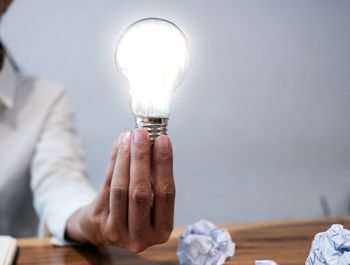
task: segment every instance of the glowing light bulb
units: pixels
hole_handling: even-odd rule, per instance
[[[135,116],[136,123],[136,127],[141,127],[147,129],[150,135],[151,140],[162,134],[166,134],[168,121],[171,110],[171,99],[175,89],[183,78],[187,70],[189,63],[189,52],[187,40],[182,31],[176,25],[169,21],[157,18],[148,18],[137,21],[127,28],[121,37],[117,45],[115,56],[117,67],[128,81],[130,91],[132,108]]]

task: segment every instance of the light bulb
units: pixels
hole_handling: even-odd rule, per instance
[[[131,103],[137,127],[145,128],[148,132],[152,141],[158,136],[167,132],[167,125],[171,110],[171,99],[174,92],[187,70],[189,63],[189,50],[187,41],[185,36],[178,26],[171,22],[163,19],[155,18],[147,18],[135,22],[125,30],[118,42],[115,55],[116,64],[118,69],[127,80],[129,86],[131,98]]]

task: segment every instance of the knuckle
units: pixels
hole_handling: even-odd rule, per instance
[[[103,186],[106,187],[107,190],[110,186],[112,181],[112,173],[114,172],[107,172],[105,177],[103,181]]]
[[[114,187],[111,192],[112,192],[112,196],[114,200],[118,202],[122,200],[125,200],[128,196],[128,189],[123,187]]]
[[[114,244],[112,245],[117,245],[121,240],[121,238],[119,234],[114,231],[107,231],[106,235],[108,242]]]
[[[136,254],[141,252],[147,248],[147,245],[145,243],[141,242],[137,242],[136,244],[136,242],[132,244],[126,248],[131,252]]]
[[[109,219],[106,224],[103,233],[105,238],[109,245],[112,245],[120,247],[125,248],[126,239],[127,239],[126,231],[118,225],[119,224],[115,222],[114,218],[109,218]]]
[[[156,194],[156,198],[164,202],[170,202],[174,201],[174,200],[176,196],[176,191],[174,187],[167,187],[160,191],[157,191]]]
[[[171,152],[163,152],[165,153],[161,153],[157,154],[156,159],[155,163],[156,162],[159,165],[167,166],[171,166],[173,162],[173,157]]]
[[[91,219],[91,223],[94,228],[97,229],[99,228],[101,224],[101,220],[100,216],[96,215],[92,215],[90,221]]]
[[[149,156],[149,151],[144,148],[140,148],[136,147],[133,153],[133,160],[136,162],[142,162],[146,161]]]
[[[98,246],[102,246],[106,244],[106,241],[104,237],[101,232],[101,229],[97,228],[98,227],[93,227],[91,231],[91,237],[89,238],[89,242],[90,242],[94,245]]]
[[[130,199],[135,203],[139,205],[143,205],[148,204],[151,202],[152,197],[152,193],[150,189],[148,188],[136,188],[131,191],[129,196],[131,197]]]

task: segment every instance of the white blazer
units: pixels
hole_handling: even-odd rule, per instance
[[[63,88],[51,82],[20,76],[13,68],[10,62],[6,58],[0,73],[0,234],[6,234],[18,237],[38,235],[42,236],[53,235],[56,243],[65,244],[64,235],[67,222],[71,215],[94,198],[95,192],[88,182],[82,156],[81,146],[74,127],[72,107]]]

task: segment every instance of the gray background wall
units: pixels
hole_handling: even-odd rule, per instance
[[[115,43],[121,31],[132,22],[143,17],[161,17],[174,21],[184,30],[190,40],[192,61],[189,74],[175,96],[169,130],[174,144],[177,191],[176,224],[186,224],[204,217],[217,223],[312,217],[323,215],[318,197],[326,195],[333,214],[349,214],[350,195],[350,1],[250,1],[154,0],[144,1],[30,0],[17,0],[2,22],[1,35],[25,72],[54,80],[66,86],[76,108],[77,125],[85,146],[88,171],[94,185],[98,187],[101,182],[113,140],[119,132],[132,129],[134,125],[129,103],[128,93],[114,67],[113,54]]]

